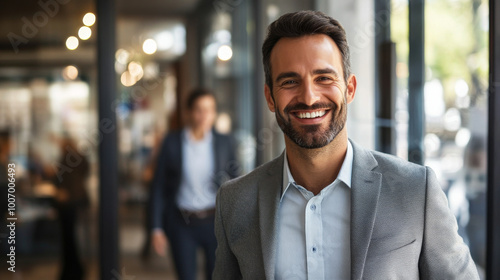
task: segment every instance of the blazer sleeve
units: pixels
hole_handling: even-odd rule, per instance
[[[225,204],[222,197],[222,193],[224,188],[221,187],[218,192],[216,200],[215,230],[215,233],[218,245],[216,251],[216,257],[215,266],[213,274],[213,279],[217,280],[222,279],[243,279],[239,268],[238,262],[235,256],[230,249],[224,225],[223,219],[223,215],[224,211],[222,208]]]
[[[150,197],[150,211],[151,219],[150,224],[152,229],[159,228],[164,229],[164,217],[163,217],[165,206],[165,191],[167,178],[166,177],[166,166],[168,159],[168,138],[165,138],[163,142],[159,153],[157,157],[157,162],[153,179],[151,186]]]
[[[456,231],[458,228],[456,219],[449,209],[446,197],[439,184],[435,174],[430,168],[426,167],[426,196],[424,234],[423,239],[422,250],[419,262],[420,279],[461,279],[468,280],[479,279],[477,269],[472,259],[468,248]]]

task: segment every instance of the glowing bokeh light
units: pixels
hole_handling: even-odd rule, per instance
[[[129,71],[125,71],[121,76],[121,82],[124,86],[129,87],[134,85],[137,81],[135,77],[133,77]]]
[[[88,26],[92,26],[95,22],[96,20],[96,16],[92,13],[88,13],[84,15],[83,20],[84,25]]]
[[[82,26],[79,30],[78,33],[78,37],[79,35],[80,39],[85,40],[89,39],[91,36],[92,32],[90,28],[86,26]]]
[[[127,64],[129,59],[131,55],[131,53],[124,49],[118,49],[115,54],[115,56],[116,60],[122,64]]]
[[[140,80],[143,76],[144,73],[142,65],[140,63],[133,61],[129,63],[128,68],[128,73],[129,71],[131,75],[138,80]]]
[[[157,50],[157,44],[155,40],[151,39],[148,39],[144,41],[143,45],[143,49],[144,53],[149,54],[149,55],[154,54]]]
[[[218,58],[223,61],[227,61],[227,60],[231,59],[231,58],[233,54],[231,47],[227,45],[223,45],[219,47],[217,54]]]
[[[66,47],[70,50],[74,50],[78,47],[79,43],[79,39],[74,36],[70,36],[66,41]]]
[[[65,67],[62,72],[62,75],[64,79],[69,81],[71,80],[75,80],[78,76],[78,70],[75,66],[71,65],[69,65]]]

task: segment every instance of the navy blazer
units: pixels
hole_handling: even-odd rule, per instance
[[[171,225],[177,205],[176,204],[176,197],[181,183],[183,162],[182,153],[183,135],[182,131],[175,131],[168,134],[163,141],[160,151],[157,158],[157,164],[154,177],[152,182],[150,196],[150,212],[151,222],[150,224],[152,228],[163,228],[168,234],[168,229]],[[212,130],[213,135],[214,155],[214,167],[215,173],[213,177],[213,184],[218,188],[227,180],[237,177],[240,172],[240,165],[236,159],[233,138],[227,135],[223,135]]]

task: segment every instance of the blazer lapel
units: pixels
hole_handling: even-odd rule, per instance
[[[264,267],[266,279],[274,279],[277,238],[278,213],[282,184],[282,177],[284,154],[283,152],[280,156],[271,162],[270,166],[266,175],[259,180],[258,185],[259,225]]]
[[[372,171],[378,164],[372,154],[351,141],[354,155],[353,166],[351,196],[351,279],[361,279],[363,275],[363,271],[370,242],[373,228],[376,216],[377,208],[380,192],[382,178],[382,174],[377,172]]]

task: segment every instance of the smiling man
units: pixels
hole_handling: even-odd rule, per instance
[[[344,29],[337,21],[319,12],[302,11],[284,15],[270,25],[262,50],[266,78],[265,95],[269,109],[274,112],[278,123],[284,133],[286,148],[282,155],[247,175],[227,183],[220,188],[217,197],[215,231],[218,242],[214,279],[478,279],[477,272],[467,247],[457,233],[456,221],[448,208],[446,199],[432,170],[380,153],[364,149],[348,139],[346,124],[347,106],[354,99],[357,83],[356,78],[350,71],[349,50]]]

